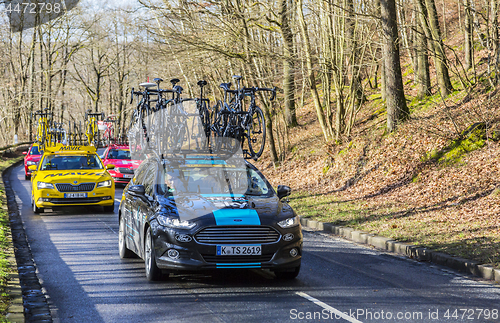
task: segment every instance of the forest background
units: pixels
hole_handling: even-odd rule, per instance
[[[300,215],[360,229],[498,266],[500,262],[499,175],[499,125],[498,90],[500,54],[497,0],[208,0],[202,1],[137,0],[114,6],[100,6],[90,1],[83,1],[65,15],[37,27],[15,32],[9,28],[6,14],[0,27],[0,85],[0,146],[11,144],[16,134],[18,142],[33,140],[34,126],[33,112],[47,107],[68,131],[81,130],[86,109],[118,116],[117,132],[125,134],[134,106],[129,104],[131,89],[149,78],[180,78],[186,96],[196,97],[198,80],[208,80],[208,95],[212,102],[223,97],[219,83],[231,81],[232,75],[243,75],[243,85],[282,88],[277,100],[270,102],[264,95],[258,98],[266,117],[267,139],[265,154],[257,163],[274,185],[287,184],[295,189],[290,202]]]

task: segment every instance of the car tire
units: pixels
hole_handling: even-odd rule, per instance
[[[114,205],[109,205],[111,206],[103,206],[103,211],[106,213],[113,213],[114,211]]]
[[[29,180],[30,179],[30,175],[26,175],[25,173],[25,180]]]
[[[276,271],[274,272],[277,279],[284,280],[290,280],[295,279],[298,275],[300,271],[300,265],[291,270],[292,271]]]
[[[125,222],[125,220],[121,216],[119,223],[119,254],[120,258],[124,259],[125,258],[131,258],[135,255],[134,254],[131,250],[127,248],[126,243]]]
[[[153,238],[151,232],[151,228],[148,228],[147,231],[144,246],[144,256],[145,264],[146,278],[150,281],[156,281],[161,280],[162,276],[163,276],[161,271],[158,267],[156,263],[155,253],[154,246]]]
[[[43,212],[43,208],[41,208],[37,207],[33,199],[32,201],[32,209],[35,214],[38,214]]]

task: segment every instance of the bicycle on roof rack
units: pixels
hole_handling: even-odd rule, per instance
[[[49,128],[50,138],[50,146],[54,146],[59,143],[67,144],[67,133],[65,129],[63,127],[63,123],[61,123],[53,122],[53,126]]]
[[[265,144],[266,131],[264,114],[256,103],[256,96],[259,91],[271,91],[270,101],[275,98],[277,88],[240,87],[241,76],[233,76],[237,84],[237,89],[231,90],[231,83],[222,83],[221,86],[224,90],[224,101],[218,101],[214,107],[210,108],[210,100],[204,97],[204,88],[208,83],[202,80],[197,83],[200,88],[199,98],[181,98],[183,88],[178,85],[179,79],[170,80],[172,89],[161,89],[160,85],[163,80],[155,77],[154,83],[147,82],[139,84],[145,90],[136,92],[132,87],[130,103],[136,95],[138,102],[131,119],[127,134],[132,155],[142,154],[141,157],[154,151],[158,156],[164,156],[170,154],[185,154],[200,153],[219,154],[230,156],[240,149],[244,158],[251,158],[255,160],[262,155]],[[245,97],[250,97],[248,107],[245,111]],[[171,97],[167,98],[165,93],[171,93]]]
[[[104,119],[104,114],[102,111],[101,113],[95,112],[91,112],[91,109],[88,109],[85,114],[85,130],[86,128],[85,134],[87,138],[87,145],[92,146],[99,147],[99,131],[98,124],[99,118]]]
[[[167,154],[181,151],[183,149],[191,149],[190,130],[188,124],[188,119],[198,115],[185,111],[183,103],[191,99],[181,99],[183,88],[177,84],[180,80],[175,78],[170,81],[172,85],[172,89],[161,89],[160,84],[163,80],[160,78],[155,78],[153,83],[144,83],[139,84],[147,89],[143,91],[134,91],[132,88],[132,96],[141,97],[130,123],[129,129],[129,142],[132,154],[140,153],[145,155],[149,152],[155,151],[158,155]],[[168,99],[163,96],[167,93],[171,93],[173,95]],[[158,99],[152,99],[151,95],[156,95]],[[152,102],[156,102],[155,106],[151,106]],[[152,89],[155,85],[158,89]]]
[[[241,76],[236,75],[232,77],[237,82],[237,89],[231,90],[231,83],[223,83],[219,86],[224,90],[224,100],[217,103],[214,111],[213,122],[211,128],[212,132],[212,136],[232,138],[236,139],[242,149],[245,158],[251,158],[255,160],[262,155],[265,146],[266,134],[265,120],[263,112],[256,104],[256,93],[259,91],[267,91],[271,92],[270,101],[275,100],[277,88],[245,87],[240,87]],[[246,111],[244,108],[244,97],[250,97],[250,102]]]
[[[32,114],[32,117],[38,117],[37,123],[37,127],[35,141],[42,147],[46,146],[50,144],[50,137],[49,126],[51,122],[53,115],[51,111],[50,113],[48,108],[45,108],[42,112],[42,110],[37,111]]]
[[[169,81],[172,85],[172,89],[160,89],[160,84],[163,80],[159,78],[155,79],[158,85],[158,94],[159,98],[157,104],[154,109],[154,123],[152,136],[155,136],[155,145],[158,155],[180,150],[185,145],[190,146],[189,137],[189,131],[187,123],[189,115],[184,109],[182,104],[183,100],[181,97],[183,89],[178,83],[180,80],[175,78]],[[172,97],[169,99],[163,98],[162,93],[171,93]]]
[[[115,135],[115,123],[118,121],[115,115],[110,115],[101,121],[98,121],[98,129],[99,131],[103,131],[102,137],[102,141],[103,145],[107,147],[108,146],[117,143],[117,139]]]
[[[180,100],[182,103],[189,102],[195,102],[195,110],[187,114],[191,119],[190,127],[191,135],[189,139],[194,141],[195,150],[207,150],[210,144],[211,124],[211,117],[209,109],[210,101],[209,99],[204,97],[204,92],[203,90],[207,83],[205,80],[201,80],[196,83],[200,88],[200,92],[199,97],[195,98],[188,98]]]

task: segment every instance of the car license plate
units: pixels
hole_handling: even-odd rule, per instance
[[[123,177],[126,178],[133,178],[134,176],[134,174],[124,174]]]
[[[235,246],[223,245],[225,246],[217,246],[217,251],[216,255],[218,256],[235,255],[261,255],[261,251],[262,251],[261,245],[257,245]]]
[[[85,198],[87,197],[87,193],[65,193],[64,196],[66,198]]]

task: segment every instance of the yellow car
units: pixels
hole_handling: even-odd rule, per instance
[[[95,147],[89,146],[70,146],[58,145],[54,147],[47,147],[38,165],[29,166],[32,176],[32,206],[35,213],[43,212],[44,208],[51,208],[60,206],[101,205],[105,212],[113,212],[114,206],[115,184],[107,169],[113,169],[115,165],[104,166],[96,151]]]

